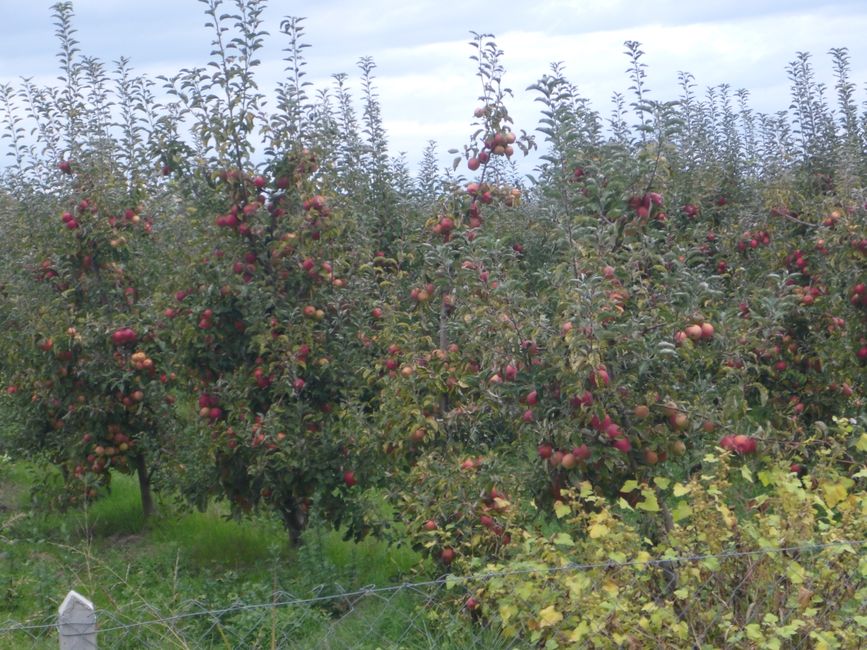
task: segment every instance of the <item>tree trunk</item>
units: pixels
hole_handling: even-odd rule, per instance
[[[140,453],[136,455],[136,468],[139,484],[143,515],[148,518],[155,514],[155,507],[152,493],[150,476],[147,470],[145,458],[143,454]]]
[[[306,525],[306,513],[299,503],[294,497],[290,497],[284,504],[281,509],[281,513],[285,528],[287,529],[291,546],[296,547],[301,544],[301,535]]]

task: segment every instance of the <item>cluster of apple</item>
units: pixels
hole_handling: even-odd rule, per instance
[[[667,217],[663,209],[664,200],[662,195],[656,192],[647,192],[642,195],[634,195],[629,198],[627,202],[628,207],[635,212],[637,217],[642,220],[648,218],[653,214],[656,219],[663,222]]]
[[[808,261],[801,249],[797,249],[785,257],[784,262],[789,272],[802,274],[804,277],[809,278],[809,274],[807,270]]]
[[[286,189],[293,183],[297,184],[317,171],[319,167],[316,155],[305,147],[304,149],[296,153],[288,155],[274,170],[275,179],[274,183],[276,188],[282,190]]]
[[[503,156],[510,157],[515,153],[512,145],[516,142],[516,137],[514,133],[505,129],[500,130],[500,131],[489,133],[482,139],[482,149],[468,159],[467,166],[470,171],[475,171],[479,169],[481,165],[487,164],[492,156]],[[477,108],[474,114],[477,118],[484,117],[487,111],[487,108]]]
[[[479,523],[493,534],[499,541],[502,545],[508,545],[511,541],[511,536],[505,531],[504,526],[496,521],[492,515],[506,512],[509,509],[510,505],[505,494],[493,486],[482,498],[479,519]]]
[[[478,470],[484,463],[486,459],[482,456],[478,456],[473,458],[468,458],[461,462],[460,467],[463,471]]]
[[[828,228],[834,228],[837,224],[842,216],[841,212],[838,210],[833,210],[822,220],[822,225]]]
[[[740,434],[736,435],[727,435],[722,437],[719,442],[719,446],[724,449],[741,455],[754,454],[757,450],[757,442],[755,438],[747,435]]]
[[[131,327],[124,327],[116,330],[112,333],[111,338],[112,343],[117,347],[135,344],[138,339],[137,333]]]
[[[260,195],[243,204],[237,203],[233,204],[226,214],[220,215],[215,218],[215,225],[222,228],[227,228],[235,231],[239,235],[243,237],[248,237],[254,234],[253,226],[251,225],[250,221],[265,203],[265,197]]]
[[[252,375],[253,380],[257,387],[264,390],[268,388],[273,383],[273,375],[269,374],[265,374],[265,372],[261,365],[257,365],[254,369]],[[257,359],[258,364],[262,362],[260,359]]]
[[[68,229],[73,230],[78,228],[80,224],[74,217],[73,214],[67,211],[60,216],[62,221]]]
[[[305,305],[302,310],[303,316],[309,319],[320,321],[324,319],[325,313],[323,309],[315,307],[314,305]]]
[[[851,241],[851,246],[859,253],[863,256],[867,257],[867,237],[863,238],[853,238]]]
[[[49,259],[45,259],[41,261],[39,266],[34,275],[38,281],[46,282],[58,276],[57,272],[53,267],[52,261]]]
[[[410,292],[410,299],[418,303],[424,303],[428,302],[435,292],[435,285],[432,283],[427,283],[422,287],[414,287]]]
[[[597,431],[606,435],[614,448],[623,453],[627,453],[633,448],[621,426],[614,422],[608,413],[601,418],[597,415],[593,415],[590,421],[590,426]]]
[[[543,442],[537,448],[537,452],[540,458],[548,463],[551,468],[560,468],[568,470],[573,469],[579,462],[583,462],[589,460],[592,454],[591,450],[586,444],[582,444],[571,449],[555,449],[550,442]]]
[[[155,365],[153,360],[143,351],[136,351],[131,356],[130,360],[133,367],[137,370],[147,371],[151,373],[155,372]]]
[[[849,298],[850,302],[853,306],[867,308],[867,285],[864,283],[858,283],[852,287]]]
[[[257,269],[257,256],[253,251],[249,251],[244,254],[244,258],[233,263],[232,269],[234,274],[241,275],[244,282],[247,283],[251,282]]]
[[[307,256],[300,263],[300,267],[310,279],[316,282],[321,282],[325,281],[329,282],[336,288],[344,287],[346,283],[344,279],[335,275],[332,263],[326,260],[321,261],[317,266],[317,262],[314,258]]]
[[[441,235],[444,241],[448,242],[451,238],[452,233],[456,226],[456,221],[451,216],[443,215],[439,215],[432,226],[431,229],[434,234]]]
[[[770,243],[770,235],[767,230],[759,230],[755,231],[748,231],[743,234],[737,244],[737,250],[742,253],[744,253],[748,250],[757,248],[760,246],[768,246]]]
[[[114,215],[108,215],[108,224],[113,228],[126,225],[131,226],[139,225],[143,221],[137,211],[130,208],[124,210],[122,219]],[[87,201],[85,200],[79,204],[80,213],[92,206],[88,205],[82,205]],[[150,220],[146,219],[144,221],[146,231],[150,232],[152,225]]]
[[[123,405],[128,410],[133,410],[137,408],[140,403],[144,400],[145,396],[144,392],[140,389],[136,389],[124,394],[123,390],[115,392],[115,399]]]
[[[803,306],[809,306],[813,304],[818,297],[822,295],[824,291],[822,287],[818,285],[812,285],[807,287],[796,286],[793,288],[793,292],[799,299]]]
[[[220,402],[218,397],[209,393],[203,392],[198,397],[199,414],[201,418],[214,422],[220,420],[225,415],[221,407],[220,409]]]
[[[681,345],[688,340],[690,340],[696,343],[703,341],[709,341],[713,339],[715,332],[715,328],[711,323],[706,322],[694,323],[675,333],[675,344]]]
[[[700,208],[695,204],[691,203],[687,203],[681,207],[681,213],[690,219],[696,219],[700,212]]]

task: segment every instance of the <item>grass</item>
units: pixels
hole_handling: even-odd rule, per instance
[[[0,462],[0,648],[56,648],[56,632],[48,629],[31,634],[3,632],[11,624],[53,624],[57,607],[70,588],[92,599],[100,613],[100,647],[288,647],[311,648],[468,647],[468,621],[443,621],[439,631],[458,640],[452,643],[443,637],[435,643],[425,615],[428,593],[406,589],[363,598],[347,597],[296,606],[245,608],[238,606],[351,593],[369,586],[384,586],[425,579],[431,570],[414,551],[370,538],[357,542],[344,540],[340,531],[315,528],[306,531],[302,547],[290,549],[286,535],[277,519],[262,514],[240,523],[227,518],[225,504],[213,503],[206,512],[179,511],[171,504],[160,504],[159,515],[147,521],[142,515],[136,479],[120,475],[113,477],[110,494],[81,511],[60,512],[34,508],[30,491],[50,469],[24,463]],[[205,616],[198,615],[163,624],[110,630],[115,627],[167,617],[220,609],[232,610]],[[490,638],[477,647],[499,647]]]

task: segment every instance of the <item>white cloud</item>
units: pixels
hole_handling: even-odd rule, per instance
[[[467,44],[470,30],[495,32],[504,51],[505,81],[516,93],[509,105],[517,127],[533,131],[538,118],[538,105],[526,87],[548,72],[550,62],[564,61],[567,76],[606,118],[613,91],[628,92],[623,40],[641,41],[652,99],[672,99],[678,94],[677,75],[682,69],[694,73],[699,92],[722,83],[751,90],[753,108],[768,112],[786,108],[790,103],[785,68],[799,50],[810,51],[819,81],[834,84],[827,49],[837,46],[850,47],[853,79],[862,93],[867,71],[867,5],[853,0],[819,3],[808,0],[715,0],[688,3],[676,0],[639,3],[623,0],[541,0],[531,3],[514,0],[469,5],[463,0],[416,0],[412,2],[325,0],[297,8],[273,1],[265,13],[269,36],[259,85],[266,90],[284,76],[281,49],[286,44],[278,29],[279,19],[292,10],[308,14],[305,24],[309,80],[328,87],[333,73],[349,72],[354,97],[359,98],[357,60],[370,54],[376,62],[376,83],[393,153],[405,150],[414,165],[429,138],[438,139],[441,151],[465,143],[480,90]],[[173,74],[178,68],[205,65],[211,38],[200,3],[159,0],[133,4],[122,0],[76,0],[76,24],[83,51],[109,62],[124,54],[131,55],[133,69],[151,74]],[[20,75],[34,75],[52,82],[56,67],[53,29],[47,7],[28,7],[7,18],[8,35],[0,41],[0,81],[14,80]]]

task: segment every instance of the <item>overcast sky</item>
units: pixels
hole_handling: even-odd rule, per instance
[[[493,33],[504,52],[505,82],[517,95],[510,105],[516,128],[535,129],[538,105],[524,89],[548,71],[552,62],[563,61],[570,80],[607,117],[613,91],[628,92],[623,41],[641,41],[652,99],[675,99],[679,70],[693,73],[700,88],[725,83],[751,91],[753,108],[767,113],[787,108],[790,100],[785,68],[798,51],[811,51],[819,80],[834,83],[828,49],[848,46],[860,103],[864,100],[867,75],[867,3],[863,0],[822,2],[814,0],[641,1],[611,0],[501,0],[495,3],[446,0],[318,0],[305,2],[272,0],[265,12],[266,28],[270,31],[261,80],[263,86],[278,79],[281,71],[279,22],[284,15],[305,16],[309,79],[317,86],[328,85],[331,74],[345,72],[357,78],[357,59],[371,55],[377,63],[377,82],[392,155],[404,150],[414,167],[428,139],[438,140],[441,151],[466,144],[479,88],[467,44],[471,31]],[[211,33],[204,27],[203,5],[195,0],[75,0],[75,23],[83,53],[109,62],[126,55],[136,70],[150,75],[171,74],[181,68],[205,64],[210,48]],[[14,82],[23,75],[48,84],[56,74],[56,45],[48,0],[0,0],[0,82]]]

